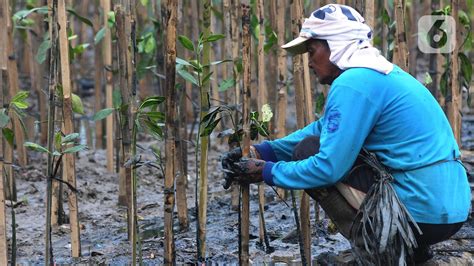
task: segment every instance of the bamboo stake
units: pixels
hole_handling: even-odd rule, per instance
[[[376,23],[375,14],[375,0],[365,0],[365,4],[364,17],[367,25],[372,28],[373,33],[375,30]]]
[[[207,211],[208,189],[208,170],[207,166],[208,162],[208,152],[209,136],[201,137],[200,146],[201,153],[200,164],[200,172],[199,187],[200,191],[199,196],[199,226],[198,231],[200,247],[198,257],[199,262],[205,261],[206,255],[206,233]],[[203,39],[206,39],[211,33],[211,0],[205,0],[202,2],[203,12]],[[210,107],[209,105],[210,85],[209,81],[208,81],[201,85],[200,97],[201,103],[201,112],[200,110],[201,119],[207,114]],[[208,66],[210,62],[210,42],[203,43],[202,58],[202,65]],[[204,67],[203,70],[202,77],[207,76],[210,71],[210,67]]]
[[[400,66],[403,70],[408,71],[408,58],[409,52],[407,46],[405,26],[405,5],[404,0],[394,0],[394,11],[396,22],[396,31],[394,53],[393,57],[396,64]]]
[[[8,92],[6,102],[10,102],[11,98],[18,92],[18,71],[16,61],[16,55],[14,50],[13,27],[10,17],[11,17],[11,8],[8,4],[5,13],[6,11],[7,39],[7,54],[8,58],[7,60]],[[7,191],[6,197],[13,201],[17,201],[16,182],[14,172],[12,166],[14,159],[14,147],[11,145],[5,145],[5,165],[8,181],[7,183],[9,187]],[[18,146],[17,150],[19,159],[19,163],[22,167],[26,166],[26,151],[23,145],[24,133],[21,129],[19,119],[10,111],[8,116],[12,117],[10,124],[14,132],[14,142],[16,142]]]
[[[69,59],[69,47],[67,33],[67,20],[65,0],[59,0],[58,7],[59,39],[61,66],[61,82],[63,89],[63,108],[64,130],[64,134],[68,135],[74,132],[73,124],[71,82],[70,78]],[[72,257],[81,257],[80,233],[78,217],[77,194],[69,190],[68,197],[68,202],[70,219],[71,237],[71,245]],[[63,179],[65,180],[74,187],[76,187],[75,162],[74,154],[65,154],[63,162]]]
[[[6,228],[7,224],[6,220],[5,197],[4,175],[3,170],[4,166],[3,147],[3,135],[0,139],[0,265],[8,265],[8,249],[7,232]],[[4,92],[3,75],[5,69],[0,64],[0,106],[3,106],[3,90]],[[2,1],[0,4],[0,22],[3,22],[4,13],[2,12],[5,10],[3,5],[4,5],[6,1]],[[2,52],[3,42],[0,45],[0,61],[6,60]],[[2,35],[1,28],[0,30],[0,36]],[[6,40],[5,38],[1,40]]]
[[[233,72],[233,76],[235,81],[235,89],[230,91],[234,93],[234,103],[237,107],[240,103],[240,92],[241,91],[240,84],[240,77],[237,68],[237,64],[239,60],[239,53],[240,47],[239,45],[240,27],[238,23],[239,20],[240,0],[232,1],[232,5],[230,14],[231,20],[229,34],[231,36],[232,46],[232,57],[234,64]],[[240,190],[238,185],[233,185],[232,190],[231,205],[233,210],[238,210],[239,206]],[[239,118],[237,112],[235,112],[235,121],[239,121]]]
[[[0,138],[0,265],[8,265],[8,246],[6,224],[5,194],[4,175],[4,161],[3,142],[4,138],[2,135]],[[6,63],[8,59],[6,46],[7,34],[6,27],[0,27],[0,106],[4,106],[4,97],[3,97],[5,89],[3,78],[4,74],[8,68]],[[7,15],[8,4],[7,0],[2,0],[0,3],[0,25],[6,25],[9,17]]]
[[[48,150],[53,150],[54,141],[55,101],[55,91],[58,79],[58,62],[57,58],[58,52],[58,18],[57,14],[58,6],[58,0],[48,0],[48,7],[50,20],[49,24],[51,45],[50,54],[49,89],[49,96],[48,103],[49,101],[48,116],[48,138],[47,140]],[[51,215],[52,193],[52,180],[54,159],[51,153],[48,154],[47,169],[47,182],[46,217],[45,248],[45,264],[54,265],[52,250],[51,235]]]
[[[137,154],[136,148],[137,146],[137,134],[138,136],[137,128],[134,122],[137,114],[137,85],[138,85],[136,69],[137,56],[136,35],[136,7],[135,0],[129,0],[129,9],[126,15],[131,31],[129,42],[129,50],[131,54],[129,58],[131,65],[130,72],[131,70],[131,92],[130,111],[131,115],[130,120],[132,121],[129,125],[129,129],[132,133],[131,158],[135,158]],[[134,167],[131,171],[131,178],[130,182],[131,190],[130,200],[131,228],[130,238],[132,247],[132,262],[136,264],[137,258],[137,246],[139,246],[139,252],[141,255],[141,242],[139,242],[138,229],[137,200],[137,171]],[[140,265],[142,262],[142,258],[140,255],[139,261]]]
[[[103,89],[102,85],[103,77],[103,70],[104,66],[102,50],[100,44],[94,46],[94,61],[95,65],[94,92],[94,97],[95,99],[94,104],[95,112],[97,112],[103,108],[103,95],[102,91]],[[95,121],[95,149],[103,149],[103,134],[104,130],[103,125],[103,120]],[[104,23],[101,23],[100,10],[100,6],[96,5],[96,9],[94,21],[94,33],[97,34],[101,27],[99,26]],[[103,14],[104,17],[107,17],[107,14]],[[107,23],[103,26],[107,27]]]
[[[242,104],[243,136],[242,157],[249,157],[250,145],[250,119],[251,81],[251,51],[250,14],[249,0],[246,0],[242,2],[242,56],[243,78],[243,89],[242,91],[243,95]],[[250,203],[249,205],[250,198],[249,193],[250,189],[248,184],[241,184],[241,191],[242,203],[240,224],[241,248],[240,247],[241,252],[239,260],[240,265],[249,265],[249,230],[250,222],[249,218],[250,212]]]
[[[461,147],[461,106],[459,77],[459,63],[458,59],[459,47],[460,34],[461,28],[457,20],[456,23],[456,42],[454,50],[450,53],[451,63],[451,76],[450,80],[451,100],[446,102],[447,108],[447,115],[451,125],[454,135],[459,146]],[[459,8],[459,0],[451,0],[452,15],[454,18],[458,18]]]
[[[310,101],[311,99],[309,89],[309,70],[307,69],[308,63],[302,65],[302,62],[307,62],[307,54],[303,55],[297,55],[293,57],[293,63],[295,94],[297,103],[303,103],[296,106],[297,122],[298,127],[302,128],[309,123],[311,110]],[[299,244],[303,246],[304,251],[301,255],[302,264],[306,265],[311,262],[311,244],[310,237],[311,237],[309,216],[310,210],[309,198],[307,194],[303,192],[301,198],[300,212],[301,220],[301,233],[302,243]],[[303,3],[298,0],[294,0],[292,3],[292,31],[294,36],[298,36],[301,28],[303,16]]]
[[[8,57],[7,66],[8,70],[9,96],[10,98],[14,96],[19,90],[19,86],[18,81],[19,81],[18,74],[17,62],[16,58],[14,41],[13,32],[14,31],[13,26],[11,19],[7,19],[8,39],[7,47]],[[18,158],[18,162],[21,167],[25,167],[28,163],[26,151],[26,147],[24,145],[25,133],[22,128],[19,120],[15,115],[13,119],[13,124],[16,147]],[[16,201],[16,182],[13,175],[9,178],[10,192],[14,193],[12,200]],[[6,9],[7,18],[10,18],[11,14],[11,10],[8,8]]]
[[[107,27],[108,23],[108,14],[111,8],[110,4],[110,0],[101,0],[101,3],[104,16],[103,18],[106,31],[104,38],[102,41],[102,51],[104,63],[104,67],[106,70],[105,76],[106,80],[106,108],[112,108],[113,106],[112,100],[113,88],[112,61],[112,43],[111,32],[109,28]],[[106,119],[106,139],[107,161],[107,169],[110,173],[114,171],[114,142],[113,133],[114,129],[113,122],[113,116],[108,116]],[[120,201],[120,195],[119,197],[119,203]]]
[[[131,104],[131,87],[132,75],[130,43],[130,36],[131,32],[130,23],[130,17],[121,5],[117,5],[115,8],[117,29],[118,47],[119,77],[120,75],[120,87],[123,104]],[[129,239],[133,240],[131,233],[133,228],[133,220],[131,199],[132,187],[131,168],[124,166],[125,162],[131,158],[130,154],[131,150],[131,126],[133,123],[131,115],[131,110],[130,105],[127,109],[122,111],[120,118],[121,118],[121,134],[122,138],[120,151],[120,159],[119,184],[119,194],[125,202],[121,202],[128,206],[128,225]]]
[[[258,38],[257,58],[258,70],[258,94],[257,103],[259,112],[267,99],[267,91],[265,75],[265,55],[264,50],[265,34],[264,27],[265,29],[264,20],[264,5],[263,0],[257,0],[257,17],[259,22],[259,26],[260,30]],[[258,184],[259,208],[259,240],[261,245],[263,246],[265,242],[265,225],[264,216],[265,194],[265,187],[263,183]]]
[[[176,100],[177,96],[175,87],[176,57],[176,37],[177,15],[177,1],[167,0],[166,21],[166,64],[165,68],[166,82],[166,111],[165,152],[166,157],[165,180],[164,222],[165,230],[164,235],[165,239],[164,244],[164,263],[167,265],[175,265],[175,252],[173,226],[174,196],[174,181],[176,172],[174,156],[176,152],[175,147],[175,134],[177,131],[175,120],[177,115],[176,110]]]
[[[189,102],[186,96],[186,88],[182,88],[181,92],[177,99],[178,103],[178,110],[177,129],[176,149],[175,158],[176,186],[176,203],[177,207],[179,224],[182,231],[189,229],[188,209],[186,192],[187,184],[187,163],[188,159],[187,152],[187,142],[184,140],[187,135],[187,125],[186,106]],[[182,22],[179,29],[184,33],[185,36],[189,36],[190,27]],[[182,17],[185,11],[192,11],[189,7],[180,1],[178,10],[181,10]],[[189,49],[183,49],[183,51],[177,51],[177,54],[186,53],[186,60],[189,56]],[[191,82],[183,82],[187,85],[191,85]],[[177,21],[180,21],[179,15]]]
[[[285,43],[285,28],[286,0],[277,0],[277,1],[270,1],[274,6],[276,2],[276,9],[273,13],[272,17],[275,18],[276,20],[277,37],[278,41],[277,58],[277,82],[278,90],[277,107],[276,114],[277,112],[276,138],[283,138],[286,134],[286,123],[287,101],[287,88],[286,84],[287,80],[287,73],[286,50],[278,48]],[[285,190],[278,187],[277,191],[280,198],[285,198]],[[280,19],[276,19],[276,18],[279,13]],[[283,16],[283,19],[280,17]]]

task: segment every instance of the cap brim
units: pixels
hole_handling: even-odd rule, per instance
[[[302,54],[307,52],[307,47],[305,42],[308,40],[309,40],[309,38],[301,37],[301,36],[281,46],[281,48],[286,49],[289,53],[294,54]]]

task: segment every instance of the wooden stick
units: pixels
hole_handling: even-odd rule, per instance
[[[166,21],[166,64],[165,68],[166,82],[166,111],[165,151],[166,159],[165,178],[164,219],[164,235],[165,239],[164,244],[164,264],[170,265],[175,263],[174,239],[173,226],[174,196],[174,183],[176,172],[174,157],[175,151],[175,134],[177,131],[175,120],[177,115],[176,110],[176,101],[177,95],[175,85],[176,36],[177,16],[177,1],[167,0]]]
[[[7,225],[6,219],[5,198],[5,191],[4,180],[5,180],[3,172],[4,163],[3,150],[3,135],[0,139],[0,265],[8,265],[8,240],[6,227]],[[3,74],[5,70],[0,65],[0,106],[3,106],[3,93],[4,89],[3,78]],[[4,15],[3,10],[5,10],[3,5],[6,4],[6,0],[2,0],[0,4],[0,23],[4,21]],[[5,39],[1,39],[4,41],[0,41],[0,60],[6,60],[2,53],[2,49]],[[0,29],[0,36],[2,36],[2,29]]]
[[[8,74],[9,94],[9,98],[13,97],[19,90],[18,77],[17,56],[15,52],[15,48],[13,32],[14,32],[13,24],[11,19],[7,19],[8,38],[7,47],[8,58],[7,62]],[[24,145],[25,133],[22,128],[19,119],[14,115],[12,120],[14,132],[14,136],[18,158],[18,162],[21,167],[25,167],[28,163],[26,151],[26,147]],[[11,200],[17,201],[16,194],[16,182],[13,174],[7,178],[9,178],[10,191],[13,193]],[[6,13],[8,18],[12,15],[10,8],[13,8],[11,7],[6,9]]]
[[[3,144],[4,136],[0,137],[0,265],[8,265],[8,246],[6,224],[5,194],[4,178],[4,159]],[[6,86],[4,86],[4,81],[3,77],[7,69],[7,64],[8,59],[7,52],[7,34],[6,27],[0,27],[0,106],[4,106],[4,97],[3,97]],[[8,0],[0,0],[0,25],[6,25],[9,18],[7,15],[8,4]]]
[[[308,63],[302,65],[303,62],[307,62],[307,54],[303,55],[298,55],[293,57],[294,80],[295,90],[296,102],[301,104],[296,105],[297,122],[298,128],[302,128],[310,122],[310,116],[312,109],[310,105],[311,101],[311,96],[309,82],[309,70],[307,69]],[[303,192],[301,199],[300,212],[301,218],[301,231],[303,243],[299,243],[303,246],[304,253],[301,256],[303,265],[311,262],[311,243],[310,239],[311,235],[310,228],[309,215],[310,211],[309,198],[307,194]],[[294,36],[298,36],[302,24],[303,16],[303,2],[297,0],[292,3],[292,31]]]
[[[242,3],[242,56],[243,78],[243,95],[242,104],[243,136],[242,157],[249,157],[250,145],[250,119],[251,81],[251,44],[250,21],[250,8],[248,0],[244,0]],[[249,245],[250,207],[249,184],[241,185],[242,206],[241,215],[241,226],[240,230],[241,240],[241,251],[239,263],[244,266],[249,265]]]
[[[103,92],[102,94],[103,86],[103,72],[104,66],[102,48],[103,44],[99,44],[94,46],[94,61],[95,65],[94,88],[94,99],[95,97],[94,105],[94,109],[96,113],[103,108]],[[104,131],[103,124],[103,120],[95,121],[95,149],[103,149],[103,135]],[[96,34],[101,28],[102,23],[101,22],[100,11],[99,13],[100,6],[96,6],[96,11],[94,15],[94,33]],[[107,17],[107,14],[103,14],[103,16]],[[103,25],[103,26],[107,27],[107,24]]]
[[[232,59],[234,62],[233,73],[233,77],[235,81],[235,85],[234,89],[228,91],[234,96],[233,98],[235,106],[241,105],[240,96],[240,78],[239,73],[237,70],[237,64],[240,57],[239,54],[240,49],[239,40],[240,33],[239,16],[239,11],[241,8],[240,4],[240,0],[236,0],[231,2],[232,3],[230,15],[231,20],[230,25],[229,34],[231,38],[232,48]],[[238,185],[233,185],[232,190],[231,205],[233,210],[238,210],[240,205],[239,203],[240,195],[240,189]],[[239,121],[239,116],[237,112],[234,113],[235,121]]]
[[[49,31],[51,43],[50,55],[49,84],[49,96],[48,103],[49,101],[48,116],[48,133],[47,146],[48,150],[53,150],[54,144],[54,138],[55,132],[54,128],[55,114],[55,90],[58,84],[58,17],[57,13],[58,9],[58,0],[48,0],[48,7],[50,20],[49,25]],[[45,247],[45,264],[54,265],[51,243],[51,215],[52,193],[52,180],[54,159],[51,153],[48,154],[47,169],[47,180],[46,218]]]
[[[458,58],[459,48],[459,43],[461,43],[460,33],[461,31],[461,26],[456,20],[456,40],[455,49],[451,52],[450,56],[451,60],[451,70],[450,87],[451,101],[446,101],[447,109],[447,115],[453,131],[454,135],[459,146],[461,146],[461,106],[459,77],[459,62]],[[452,14],[451,14],[454,18],[458,18],[459,8],[459,0],[451,0]]]
[[[278,0],[276,1],[271,1],[272,6],[276,4],[276,8],[272,8],[272,16],[276,21],[276,27],[278,43],[277,56],[277,84],[278,88],[277,107],[276,113],[277,117],[276,122],[276,138],[283,138],[286,134],[286,129],[287,95],[287,84],[286,86],[287,78],[287,65],[286,50],[279,47],[285,43],[285,28],[286,0]],[[285,189],[278,188],[277,190],[279,198],[285,198]],[[275,18],[279,17],[279,19]]]
[[[405,28],[405,6],[403,0],[394,0],[394,12],[396,23],[396,31],[395,42],[394,55],[393,57],[396,64],[400,66],[403,70],[408,71],[408,58],[409,52],[407,46]]]
[[[201,152],[200,159],[199,200],[199,226],[198,230],[200,247],[198,257],[201,262],[205,261],[206,255],[206,234],[207,212],[208,190],[208,170],[207,166],[208,162],[208,152],[209,136],[200,137],[200,148]],[[211,33],[211,1],[209,0],[202,1],[203,21],[202,25],[203,27],[203,39],[206,39]],[[209,108],[210,82],[208,81],[201,84],[200,93],[201,109],[200,114],[202,119],[208,112]],[[209,65],[210,61],[210,42],[203,43],[202,58],[202,65]],[[204,67],[201,79],[211,72],[209,67]]]
[[[69,48],[67,33],[67,20],[65,0],[59,0],[58,5],[59,40],[61,64],[61,82],[63,89],[63,108],[64,130],[66,135],[74,133],[73,123],[71,83],[70,77]],[[77,194],[71,191],[68,191],[68,201],[70,222],[71,234],[71,245],[72,257],[81,257],[80,233],[78,215]],[[74,187],[76,187],[75,162],[74,154],[65,154],[63,162],[63,179],[65,180]]]
[[[267,102],[267,92],[265,70],[265,63],[264,42],[265,44],[264,5],[263,0],[257,0],[257,16],[259,23],[260,30],[258,38],[257,58],[258,70],[258,95],[257,102],[258,110],[260,113],[262,106]],[[259,240],[263,247],[265,242],[265,238],[266,234],[265,229],[264,213],[265,197],[265,188],[264,183],[258,184],[259,206]]]
[[[189,228],[188,209],[186,189],[187,187],[187,173],[188,175],[187,164],[188,160],[187,149],[188,145],[185,139],[187,135],[187,111],[186,113],[187,104],[191,104],[187,96],[187,88],[182,88],[177,98],[178,104],[178,119],[175,121],[178,123],[177,127],[176,146],[175,160],[176,182],[176,202],[178,214],[178,219],[181,230],[186,230]],[[190,26],[184,22],[193,23],[189,20],[180,20],[182,21],[177,30],[183,32],[185,36],[190,36]],[[178,1],[178,11],[180,9],[183,17],[185,11],[192,11],[189,5],[184,5],[186,4]],[[181,52],[178,48],[177,54],[185,54],[185,59],[189,59],[189,50],[183,48]],[[183,78],[184,86],[193,85],[189,82],[185,82]],[[179,13],[177,21],[179,21]],[[189,17],[189,13],[185,15]]]
[[[10,17],[11,17],[10,6],[8,5],[5,11],[6,13],[7,37],[6,41],[7,45],[7,72],[8,88],[6,102],[9,103],[11,99],[18,91],[18,73],[16,61],[16,55],[14,50],[13,27]],[[7,189],[6,198],[16,202],[17,199],[15,175],[12,167],[14,160],[14,147],[11,145],[5,145],[5,169],[7,176],[9,188]],[[10,110],[8,115],[12,118],[9,126],[14,132],[14,142],[17,142],[22,147],[18,147],[19,162],[21,166],[26,166],[26,157],[20,153],[24,150],[23,141],[24,132],[21,129],[18,118],[14,115],[12,110]]]
[[[107,27],[108,23],[108,14],[111,8],[110,4],[110,0],[101,0],[101,3],[104,16],[103,18],[104,22],[104,26],[106,27],[106,32],[102,41],[102,51],[105,70],[106,85],[105,89],[106,93],[106,108],[112,108],[113,106],[112,98],[113,90],[112,58],[112,43],[111,32],[109,28]],[[106,139],[107,161],[107,169],[110,173],[114,171],[114,138],[113,133],[114,129],[113,122],[113,116],[108,116],[106,119]]]

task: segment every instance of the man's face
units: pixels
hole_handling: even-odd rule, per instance
[[[330,50],[326,42],[320,40],[312,39],[307,41],[307,48],[309,56],[309,67],[313,70],[315,74],[318,78],[320,83],[329,85],[340,75],[342,71],[335,65],[329,60],[330,54]]]

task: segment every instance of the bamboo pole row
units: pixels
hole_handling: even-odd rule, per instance
[[[460,43],[456,43],[454,48],[450,55],[451,63],[450,65],[451,71],[449,88],[451,97],[451,101],[447,101],[447,115],[451,125],[454,135],[459,146],[461,146],[461,100],[460,91],[461,91],[459,79],[459,63],[458,56]],[[451,0],[451,5],[452,11],[451,15],[455,18],[458,18],[459,10],[459,0]],[[459,25],[458,19],[456,19],[456,40],[460,40],[461,25]]]

